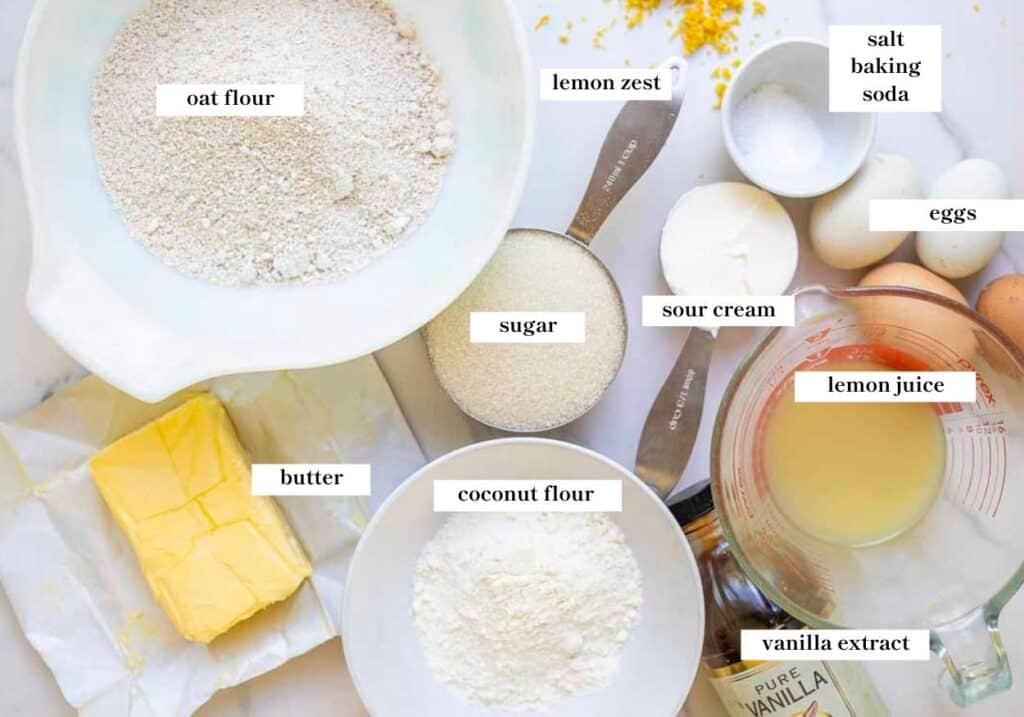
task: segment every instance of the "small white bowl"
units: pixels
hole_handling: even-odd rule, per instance
[[[727,148],[736,165],[750,181],[777,195],[802,198],[821,195],[843,184],[860,168],[873,144],[876,121],[873,113],[829,113],[829,50],[827,44],[811,38],[783,39],[763,47],[746,60],[735,74],[723,100],[722,109],[723,132]],[[820,157],[805,167],[782,161],[774,162],[756,162],[750,148],[750,137],[743,137],[742,124],[738,131],[737,113],[740,107],[756,90],[770,84],[778,84],[806,107],[818,126],[822,141]],[[776,134],[800,137],[795,124]],[[774,150],[781,158],[790,155],[789,148],[780,146]],[[765,127],[773,123],[766,118]],[[775,121],[781,121],[781,112]],[[798,150],[811,149],[801,146]]]
[[[434,479],[621,479],[624,510],[611,518],[621,527],[641,569],[644,600],[637,625],[622,649],[620,669],[609,684],[596,692],[563,698],[544,713],[548,717],[620,717],[624,715],[674,715],[680,710],[695,676],[703,643],[704,605],[697,564],[679,526],[661,501],[635,475],[603,456],[575,445],[539,438],[511,438],[476,444],[453,452],[425,466],[400,486],[378,510],[358,545],[350,567],[342,619],[343,644],[350,673],[366,708],[375,717],[491,717],[515,713],[468,704],[433,676],[427,664],[411,615],[414,568],[423,548],[449,516],[432,510]]]

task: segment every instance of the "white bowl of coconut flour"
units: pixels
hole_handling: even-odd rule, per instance
[[[345,651],[351,675],[370,714],[391,717],[480,717],[536,711],[557,717],[671,716],[679,711],[695,676],[703,639],[704,611],[698,572],[689,548],[664,505],[635,476],[608,459],[578,446],[540,438],[510,438],[468,446],[429,464],[404,483],[379,509],[360,542],[351,564],[342,621]],[[437,513],[432,510],[434,480],[505,479],[606,479],[622,481],[622,513]]]
[[[532,137],[533,103],[523,32],[509,0],[391,0],[108,0],[102,3],[44,0],[37,5],[22,47],[16,86],[17,139],[34,229],[34,260],[27,302],[34,316],[73,356],[103,378],[139,398],[154,400],[201,379],[228,373],[329,364],[364,355],[413,332],[455,299],[485,265],[506,231],[523,185]],[[305,92],[305,113],[299,117],[155,117],[156,84],[300,84]]]

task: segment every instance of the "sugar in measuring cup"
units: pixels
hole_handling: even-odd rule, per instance
[[[570,226],[564,234],[541,228],[511,228],[490,263],[460,298],[426,326],[424,331],[429,357],[442,386],[464,413],[486,425],[510,432],[537,432],[551,430],[578,418],[594,406],[619,372],[626,345],[626,317],[623,299],[613,276],[588,246],[608,216],[658,156],[676,122],[683,99],[686,79],[686,61],[675,57],[662,65],[673,70],[671,99],[627,102],[611,127],[601,149],[590,182]],[[484,312],[572,312],[585,314],[584,352],[554,342],[483,344],[470,341],[472,314]]]
[[[726,391],[714,428],[711,463],[714,498],[726,533],[742,566],[771,600],[813,628],[930,629],[932,650],[945,661],[944,683],[953,701],[964,706],[1011,685],[1010,668],[998,631],[999,612],[1024,582],[1024,475],[1024,353],[989,322],[959,303],[918,290],[891,288],[834,289],[812,286],[796,292],[796,326],[772,329],[740,367]],[[904,471],[936,471],[936,488],[923,503],[913,475],[901,486],[899,470],[877,489],[877,503],[861,495],[864,515],[859,527],[838,512],[844,507],[825,504],[817,515],[792,510],[799,493],[783,496],[771,476],[771,425],[797,370],[812,370],[851,361],[869,361],[911,371],[976,371],[978,392],[975,403],[926,403],[939,427],[935,434],[924,423],[905,434],[918,454],[900,449],[892,460],[906,460]],[[846,436],[838,422],[832,425],[804,424],[803,433],[789,438],[809,452],[865,435],[848,426]],[[827,452],[820,452],[820,480],[838,479],[847,466],[834,466]],[[882,443],[889,437],[879,436],[879,456],[890,455]],[[802,425],[791,421],[783,430]]]

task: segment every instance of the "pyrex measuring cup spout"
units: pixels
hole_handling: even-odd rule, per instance
[[[682,58],[672,58],[661,65],[673,69],[672,99],[661,101],[630,101],[626,103],[613,124],[602,147],[592,176],[580,205],[566,233],[573,238],[585,244],[589,244],[611,212],[650,166],[662,149],[675,123],[684,97],[687,65]]]
[[[978,609],[966,617],[948,625],[933,629],[931,635],[931,650],[942,658],[946,669],[940,680],[953,701],[963,708],[991,695],[1009,688],[1012,683],[1011,672],[998,628],[998,612],[985,607]]]

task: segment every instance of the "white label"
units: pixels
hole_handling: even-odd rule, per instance
[[[956,232],[971,231],[1024,231],[1024,199],[993,199],[989,200],[973,199],[938,199],[934,200],[871,200],[869,204],[869,231],[940,231]]]
[[[159,84],[156,88],[156,117],[203,117],[224,116],[241,117],[302,116],[304,112],[304,85],[298,84]]]
[[[620,480],[434,480],[434,512],[622,512],[622,486]]]
[[[252,494],[256,496],[369,496],[371,492],[371,470],[369,464],[252,464]]]
[[[644,296],[642,300],[642,321],[644,326],[655,327],[678,326],[705,327],[740,326],[795,326],[794,296]]]
[[[672,95],[673,76],[671,67],[659,68],[594,68],[572,69],[540,69],[540,99],[550,101],[615,101],[638,100],[670,100]]]
[[[837,674],[838,666],[820,662],[765,662],[738,672],[712,673],[710,681],[721,699],[729,717],[805,717],[811,715],[818,717],[870,717],[879,713],[874,704],[860,699],[858,685],[841,683]]]
[[[811,403],[850,403],[861,402],[884,403],[975,402],[977,390],[976,373],[968,371],[941,372],[937,371],[913,372],[887,371],[797,371],[794,375],[795,401]]]
[[[742,660],[787,661],[820,660],[837,661],[928,661],[930,656],[930,642],[929,631],[925,629],[897,630],[880,629],[860,630],[745,630],[741,630],[741,656]]]
[[[829,27],[829,108],[831,112],[940,112],[942,108],[942,28],[938,25],[834,25]]]
[[[585,312],[470,312],[470,343],[527,343],[540,344],[585,343]]]

